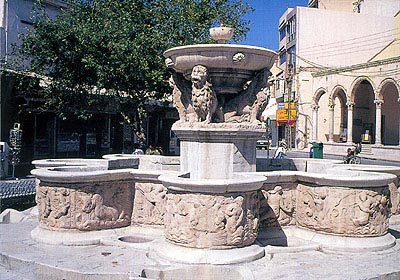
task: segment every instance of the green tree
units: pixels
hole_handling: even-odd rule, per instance
[[[41,1],[37,1],[33,17],[34,27],[21,37],[21,46],[16,49],[16,54],[20,62],[18,70],[35,74],[24,87],[28,90],[40,81],[46,84],[40,91],[46,96],[42,109],[55,111],[61,118],[72,112],[82,118],[90,117],[91,112],[103,109],[104,104],[112,100],[115,105],[136,130],[140,130],[140,122],[145,113],[145,102],[150,99],[161,100],[170,92],[168,85],[168,75],[164,63],[163,52],[169,48],[181,45],[210,42],[208,31],[210,27],[218,25],[222,20],[225,26],[231,26],[235,28],[234,42],[242,39],[248,31],[249,23],[242,17],[253,9],[241,0],[67,0],[69,6],[55,19],[50,19],[44,10]]]

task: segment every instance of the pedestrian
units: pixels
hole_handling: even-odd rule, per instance
[[[144,153],[142,149],[140,147],[138,143],[134,143],[133,148],[134,146],[134,149],[133,154],[138,155],[143,155]]]
[[[147,155],[160,155],[160,153],[158,149],[156,149],[156,147],[152,144],[151,143],[145,153]]]

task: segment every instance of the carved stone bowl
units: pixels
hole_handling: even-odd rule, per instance
[[[225,41],[229,40],[232,38],[234,31],[234,29],[230,27],[221,26],[219,27],[210,28],[210,34],[213,40],[215,40],[219,43],[225,43]]]
[[[191,45],[172,48],[164,52],[167,67],[172,68],[179,73],[183,73],[186,78],[190,80],[190,75],[193,67],[197,65],[207,66],[213,87],[217,94],[236,94],[243,90],[243,87],[246,82],[252,80],[256,72],[264,68],[271,69],[277,55],[274,51],[259,47],[242,45],[216,44],[200,44],[198,45]]]

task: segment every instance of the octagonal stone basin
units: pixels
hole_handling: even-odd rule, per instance
[[[201,65],[206,66],[211,77],[213,88],[217,94],[236,94],[243,90],[243,86],[247,81],[252,80],[256,72],[265,68],[270,69],[274,62],[277,55],[274,51],[259,47],[229,44],[200,44],[196,45],[191,45],[172,48],[164,52],[164,56],[166,59],[166,63],[169,68],[173,68],[177,73],[182,73],[189,81],[192,68],[197,65]]]

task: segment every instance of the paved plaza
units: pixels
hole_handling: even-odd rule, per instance
[[[350,253],[326,251],[313,247],[296,244],[286,247],[265,246],[266,252],[265,256],[257,260],[246,263],[229,265],[191,265],[176,263],[163,259],[156,253],[156,249],[165,245],[161,228],[130,227],[123,233],[115,234],[115,238],[109,238],[101,241],[102,244],[86,246],[67,246],[49,245],[35,242],[30,238],[30,233],[38,224],[36,218],[25,212],[26,218],[24,222],[0,225],[0,280],[64,279],[68,280],[95,279],[125,279],[250,279],[400,279],[400,224],[390,226],[390,233],[396,237],[396,245],[389,249],[377,252],[366,252]],[[122,242],[117,239],[119,234],[136,235],[136,242]],[[138,236],[143,236],[144,240],[149,240],[152,242],[140,242]]]

